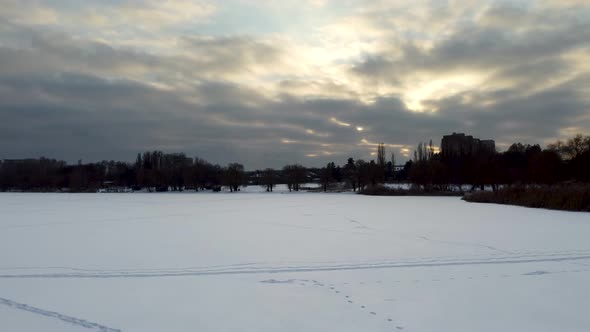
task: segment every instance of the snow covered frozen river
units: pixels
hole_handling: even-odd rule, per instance
[[[241,193],[233,194],[0,194],[0,331],[16,332],[123,331],[127,332],[234,331],[266,332],[271,331],[401,331],[405,332],[590,331],[590,213],[575,213],[466,203],[457,198],[398,197],[372,197],[349,194],[289,193]]]

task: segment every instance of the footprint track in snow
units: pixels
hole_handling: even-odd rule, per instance
[[[269,280],[264,280],[260,281],[261,283],[272,284],[287,284],[303,286],[318,286],[323,287],[327,285],[316,280],[299,279],[295,279],[279,280],[271,279]],[[343,297],[345,303],[350,304],[354,304],[354,300],[353,302],[350,295],[342,295],[340,290],[333,283],[329,283],[327,288],[331,293],[338,294]],[[373,311],[364,311],[368,309],[366,305],[360,305],[359,308],[362,311],[366,312],[369,316],[374,317],[379,316],[377,312]],[[384,319],[389,323],[394,323],[392,318],[385,316]],[[395,330],[401,330],[404,328],[401,326],[395,326]],[[377,284],[381,284],[383,282],[380,280],[372,282]],[[362,285],[366,284],[365,282],[361,282]]]
[[[590,269],[577,269],[575,270],[563,270],[547,272],[542,273],[534,272],[510,275],[506,274],[502,274],[494,276],[487,274],[476,276],[471,275],[458,277],[452,276],[445,278],[440,278],[424,280],[417,279],[405,280],[392,280],[389,282],[398,283],[410,283],[415,284],[423,281],[440,282],[444,280],[449,281],[456,281],[493,278],[491,277],[502,278],[528,276],[541,276],[546,274],[559,273],[572,273],[589,272]],[[295,284],[301,286],[316,286],[325,287],[330,290],[331,293],[338,294],[343,297],[344,303],[349,304],[354,304],[354,301],[352,301],[350,295],[344,295],[334,283],[326,284],[316,280],[298,279],[283,280],[266,280],[260,282],[283,284]],[[342,285],[359,284],[357,285],[385,284],[382,280],[368,282],[364,281],[356,282],[348,282],[342,283]],[[368,311],[367,305],[360,305],[359,309],[372,317],[380,316],[374,311]],[[394,320],[386,316],[383,320],[393,324]],[[394,328],[399,331],[406,328],[402,326],[396,325]],[[577,266],[583,266],[581,263]]]
[[[38,315],[59,320],[68,324],[83,328],[100,332],[123,332],[119,329],[116,329],[80,318],[69,316],[58,312],[45,310],[37,307],[32,306],[27,304],[16,302],[12,300],[3,298],[0,297],[0,304],[16,310],[27,312]]]

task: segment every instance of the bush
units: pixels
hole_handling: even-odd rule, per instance
[[[577,211],[586,211],[590,212],[590,185],[572,184],[567,185],[546,186],[527,186],[507,187],[494,192],[477,192],[466,195],[463,199],[468,202],[483,203],[490,203],[514,205],[536,208],[542,208],[558,210]]]

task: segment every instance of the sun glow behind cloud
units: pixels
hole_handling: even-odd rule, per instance
[[[462,92],[471,90],[476,88],[485,80],[485,76],[480,73],[463,73],[459,74],[451,74],[438,78],[428,78],[415,81],[409,83],[402,93],[404,101],[409,110],[421,112],[428,111],[437,111],[437,109],[428,108],[423,102],[430,100],[437,100],[452,96]]]

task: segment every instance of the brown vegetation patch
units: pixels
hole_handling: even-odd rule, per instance
[[[476,192],[465,195],[463,199],[468,202],[481,203],[490,203],[514,205],[536,208],[542,208],[558,210],[577,211],[585,211],[590,212],[590,185],[584,184],[563,184],[552,186],[520,186],[506,187],[494,192]]]
[[[370,186],[359,192],[359,193],[363,195],[378,196],[443,196],[460,197],[464,195],[464,192],[454,191],[449,191],[427,190],[422,189],[417,187],[413,187],[409,189],[391,188],[385,186],[379,185],[374,186]]]

